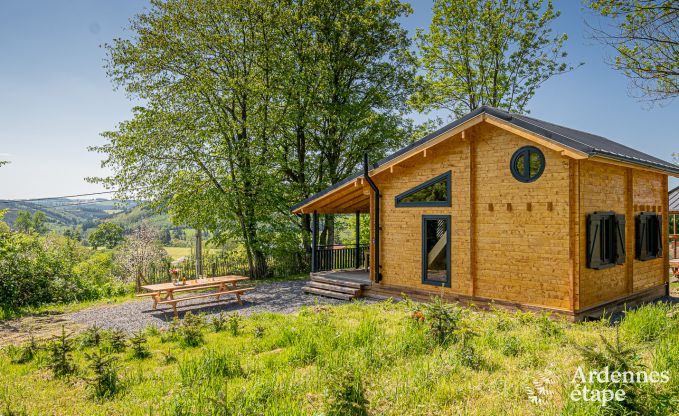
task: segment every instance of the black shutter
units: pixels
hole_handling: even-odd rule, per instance
[[[656,219],[657,235],[658,242],[657,243],[657,248],[658,248],[656,257],[662,257],[662,251],[663,245],[662,243],[663,239],[662,226],[663,222],[662,219],[662,215],[656,215]]]
[[[625,216],[620,214],[615,214],[615,245],[616,251],[615,256],[617,265],[624,264],[626,260],[625,241],[625,226],[626,222],[625,220]]]
[[[589,214],[587,217],[587,267],[590,268],[596,269],[601,267],[601,247],[600,238],[601,232],[600,228],[601,224],[601,216],[596,214]]]
[[[636,217],[635,232],[635,239],[636,255],[637,259],[642,260],[646,260],[648,257],[648,217],[642,213]]]

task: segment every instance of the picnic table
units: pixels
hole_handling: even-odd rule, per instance
[[[186,280],[186,283],[177,285],[172,282],[140,286],[148,292],[136,295],[139,297],[150,296],[153,300],[153,309],[157,309],[157,305],[162,305],[166,304],[171,306],[175,317],[178,317],[177,308],[177,303],[184,301],[201,298],[214,297],[219,300],[222,295],[234,294],[239,304],[242,304],[241,295],[246,292],[254,289],[254,287],[238,287],[238,282],[249,280],[246,276],[229,275],[223,276]],[[175,293],[203,290],[206,289],[216,289],[207,293],[200,293],[188,296],[174,298]]]
[[[675,277],[679,278],[679,259],[674,259],[670,260],[670,267]]]

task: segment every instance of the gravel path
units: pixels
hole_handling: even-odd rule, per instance
[[[258,285],[255,290],[242,295],[243,304],[239,305],[235,300],[228,299],[216,301],[212,298],[196,299],[178,303],[178,311],[181,319],[188,310],[195,314],[202,313],[208,316],[223,312],[227,313],[238,312],[244,315],[260,312],[270,312],[291,313],[303,306],[311,306],[317,304],[341,304],[347,301],[332,299],[305,294],[302,289],[307,281],[289,281]],[[172,309],[167,305],[159,305],[157,310],[152,310],[152,301],[148,298],[140,299],[119,304],[95,307],[67,314],[63,317],[77,324],[90,326],[95,323],[104,328],[118,328],[131,332],[144,328],[149,325],[154,325],[160,328],[167,327],[173,316]]]

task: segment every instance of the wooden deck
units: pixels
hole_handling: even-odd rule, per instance
[[[310,280],[308,285],[303,288],[306,293],[346,300],[350,300],[362,296],[364,290],[371,286],[371,282],[369,273],[362,269],[358,270],[352,269],[350,270],[339,270],[315,272],[310,274]]]

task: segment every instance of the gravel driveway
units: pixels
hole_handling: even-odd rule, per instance
[[[178,312],[181,319],[188,310],[195,314],[202,313],[208,316],[223,312],[227,313],[238,312],[244,315],[260,312],[270,312],[291,313],[303,306],[309,306],[317,304],[340,304],[346,301],[332,299],[305,294],[302,288],[306,285],[307,281],[288,281],[258,285],[255,290],[248,292],[242,296],[243,304],[239,305],[236,301],[228,298],[218,301],[211,298],[196,299],[178,303]],[[150,325],[154,325],[160,328],[167,327],[173,316],[172,309],[167,305],[159,305],[157,310],[153,310],[151,298],[144,298],[119,304],[99,306],[67,314],[62,317],[77,324],[90,326],[95,323],[104,328],[119,328],[129,332],[135,331]]]

